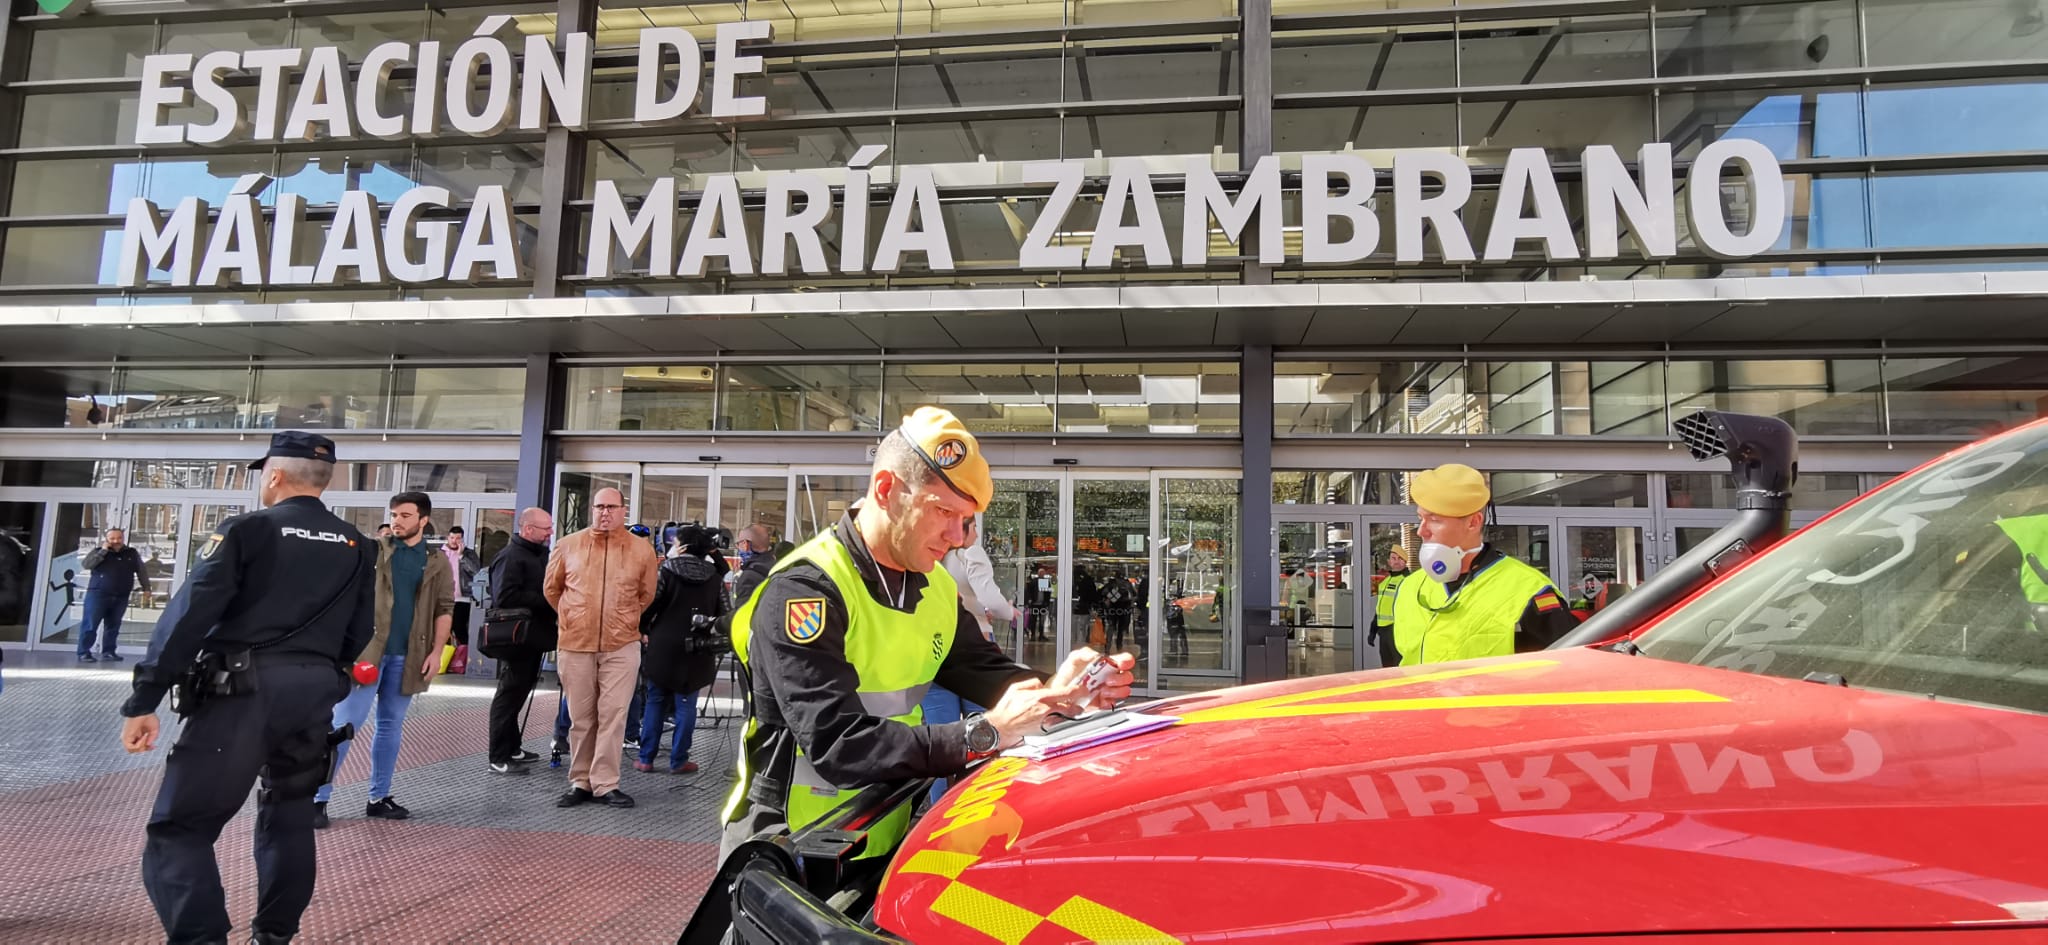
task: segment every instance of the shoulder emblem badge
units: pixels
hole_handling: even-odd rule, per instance
[[[207,541],[198,553],[201,559],[210,559],[222,544],[223,538],[219,533],[209,534]]]
[[[821,636],[825,626],[826,600],[818,598],[789,600],[786,604],[785,611],[786,633],[793,642],[806,645]]]

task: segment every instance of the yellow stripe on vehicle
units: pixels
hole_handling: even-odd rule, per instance
[[[907,862],[899,868],[899,872],[930,874],[954,880],[969,866],[978,860],[976,855],[932,849],[923,849],[915,852]]]
[[[955,880],[943,890],[932,905],[933,913],[953,920],[990,936],[1007,945],[1018,945],[1046,920],[1042,916]]]
[[[1165,945],[1179,940],[1130,916],[1083,897],[1075,896],[1059,907],[1048,917],[1051,922],[1082,936],[1092,942],[1126,945]]]
[[[1524,670],[1549,668],[1558,665],[1557,660],[1531,659],[1511,662],[1466,666],[1376,680],[1355,684],[1271,697],[1231,705],[1193,711],[1182,716],[1183,723],[1208,721],[1211,714],[1228,714],[1235,717],[1249,709],[1289,705],[1310,701],[1474,676],[1502,674]]]
[[[1704,703],[1727,702],[1726,698],[1691,689],[1571,692],[1511,693],[1464,696],[1372,700],[1330,703],[1253,706],[1226,706],[1190,714],[1182,724],[1391,712],[1497,708],[1524,708],[1570,706]]]

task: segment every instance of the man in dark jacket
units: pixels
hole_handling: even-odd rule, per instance
[[[650,773],[659,750],[664,716],[672,714],[675,722],[668,767],[670,773],[693,773],[700,767],[689,759],[695,716],[695,695],[713,682],[722,643],[715,622],[726,610],[723,583],[729,566],[718,550],[716,530],[694,525],[682,527],[659,573],[656,596],[643,615],[642,630],[647,646],[641,667],[645,683],[645,701],[636,770]]]
[[[539,760],[540,756],[521,747],[520,712],[538,681],[543,654],[554,648],[557,635],[557,615],[542,593],[549,552],[548,542],[553,533],[552,515],[538,507],[522,510],[515,534],[491,564],[492,609],[525,608],[531,611],[531,643],[517,652],[489,654],[500,660],[497,684],[489,714],[489,763],[492,771],[501,774],[527,774],[526,764]]]
[[[735,550],[742,563],[741,570],[734,577],[731,608],[735,610],[747,602],[755,590],[766,578],[778,561],[778,556],[774,554],[771,534],[765,525],[758,523],[743,528],[735,543]]]
[[[93,549],[84,556],[81,563],[91,574],[85,597],[77,645],[77,657],[82,662],[95,662],[92,649],[96,634],[103,625],[101,660],[119,661],[123,658],[116,652],[119,633],[130,595],[140,581],[146,580],[143,558],[135,548],[126,545],[124,529],[109,529],[102,545]]]

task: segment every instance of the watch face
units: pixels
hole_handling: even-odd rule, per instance
[[[976,717],[970,724],[966,733],[966,742],[969,750],[978,753],[992,751],[998,743],[1000,736],[994,726],[982,717]]]

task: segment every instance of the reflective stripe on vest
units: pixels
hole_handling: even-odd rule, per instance
[[[1502,556],[1473,576],[1451,597],[1441,583],[1423,576],[1401,582],[1394,601],[1394,645],[1402,655],[1401,665],[1407,666],[1513,654],[1515,626],[1532,599],[1552,584],[1546,575],[1518,559]]]
[[[839,541],[835,529],[820,534],[777,563],[771,575],[803,561],[820,567],[838,590],[849,619],[845,640],[845,655],[860,680],[857,695],[866,713],[911,725],[922,724],[922,702],[950,650],[958,623],[957,585],[943,567],[934,568],[913,612],[905,613],[882,604],[871,596],[850,551]],[[794,764],[784,811],[792,831],[807,826],[856,793],[863,784],[843,789],[822,776],[800,750]],[[908,832],[910,811],[905,808],[871,828],[866,856],[887,856]],[[764,596],[758,591],[735,615],[732,624],[735,651],[751,671],[749,646],[752,635],[755,604]],[[748,776],[742,751],[738,785],[725,817],[728,822],[737,814]],[[749,718],[749,734],[757,728],[756,720]]]

